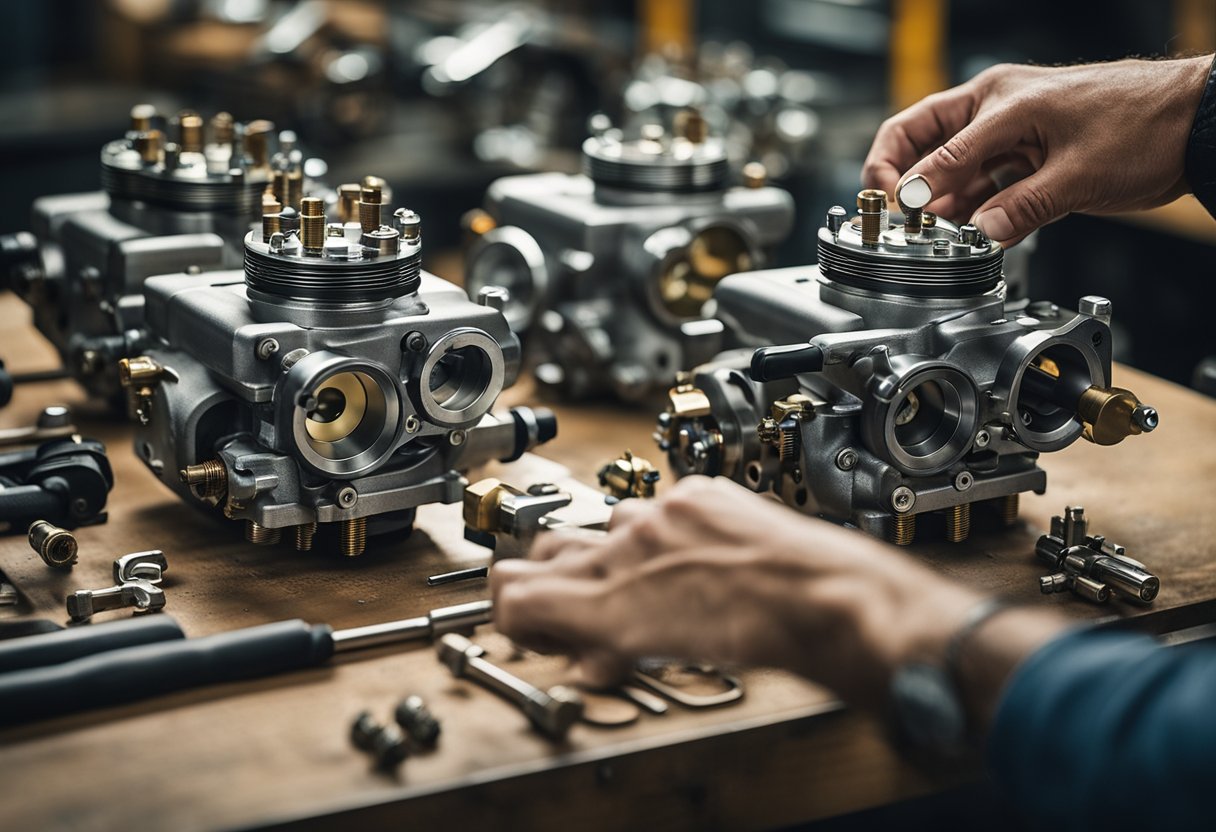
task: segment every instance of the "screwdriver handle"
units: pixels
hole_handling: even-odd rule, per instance
[[[58,664],[91,655],[133,646],[183,639],[185,634],[175,619],[163,615],[133,617],[96,625],[73,627],[49,633],[14,638],[0,643],[0,675],[30,668]]]
[[[325,625],[312,625],[297,619],[208,636],[128,647],[80,658],[55,665],[27,669],[0,676],[0,725],[12,725],[89,709],[114,705],[199,686],[260,677],[318,665],[333,655],[332,629]]]

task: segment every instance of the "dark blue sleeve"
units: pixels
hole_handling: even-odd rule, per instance
[[[1214,58],[1188,142],[1185,161],[1185,170],[1188,182],[1194,195],[1212,216],[1216,217],[1216,60]]]
[[[1165,648],[1148,636],[1082,630],[1066,634],[1042,648],[1023,663],[1007,686],[994,719],[987,750],[990,768],[999,784],[1033,823],[1065,829],[1216,829],[1216,648],[1203,644]]]

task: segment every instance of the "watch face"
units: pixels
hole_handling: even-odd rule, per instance
[[[944,755],[956,752],[964,747],[966,736],[966,718],[955,687],[942,669],[926,664],[907,664],[898,669],[892,679],[892,706],[895,728],[899,737],[915,747]]]

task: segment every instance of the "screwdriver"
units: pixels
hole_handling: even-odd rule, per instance
[[[323,664],[334,654],[431,638],[447,633],[469,629],[492,620],[492,601],[485,600],[432,610],[419,617],[336,631],[324,624],[314,625],[295,619],[192,639],[173,638],[111,649],[87,632],[91,628],[75,628],[52,635],[58,637],[81,632],[76,641],[96,643],[101,651],[83,656],[84,647],[65,648],[61,642],[56,648],[61,656],[79,656],[53,664],[22,669],[0,675],[0,725],[12,725],[89,709],[134,701],[176,691],[218,683],[264,677]]]

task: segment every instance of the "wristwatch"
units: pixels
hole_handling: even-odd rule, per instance
[[[891,679],[889,725],[897,745],[903,748],[943,758],[961,757],[974,750],[974,733],[970,729],[959,689],[959,656],[968,638],[981,626],[994,616],[1011,607],[1010,602],[994,597],[980,601],[969,610],[960,626],[951,637],[945,648],[940,665],[927,662],[909,662],[897,668]]]

